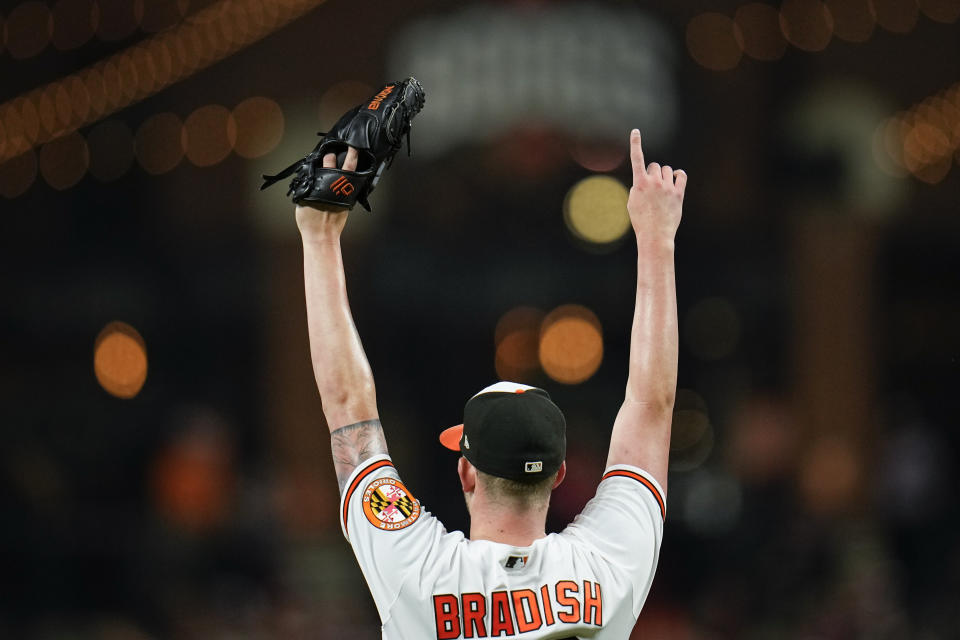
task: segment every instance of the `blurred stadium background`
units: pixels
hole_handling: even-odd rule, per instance
[[[412,127],[413,158],[400,157],[372,198],[374,213],[353,212],[344,238],[353,311],[374,369],[391,451],[409,486],[451,529],[468,527],[451,456],[435,441],[438,430],[460,420],[464,399],[501,376],[546,386],[569,417],[570,475],[555,495],[550,528],[561,529],[589,498],[602,470],[609,430],[623,394],[635,258],[623,210],[629,179],[627,131],[640,126],[649,158],[688,170],[690,183],[677,249],[681,352],[667,526],[658,574],[634,638],[681,640],[716,638],[956,638],[960,632],[960,520],[956,506],[960,321],[960,4],[957,0],[697,0],[681,2],[350,2],[341,0],[4,0],[0,15],[0,638],[139,640],[155,638],[379,638],[375,609],[336,520],[337,491],[307,346],[299,244],[291,206],[277,189],[258,193],[259,174],[279,169],[312,148],[315,133],[385,80],[416,75],[427,89],[427,105]]]

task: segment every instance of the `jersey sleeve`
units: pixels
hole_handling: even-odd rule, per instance
[[[429,559],[431,549],[435,549],[445,531],[441,523],[422,508],[419,502],[400,480],[399,475],[388,455],[378,455],[367,460],[350,475],[341,496],[340,521],[343,534],[351,545],[372,595],[383,623],[388,619],[390,610],[410,572],[419,571]]]
[[[638,615],[652,584],[658,560],[666,509],[663,489],[652,476],[639,468],[628,465],[615,465],[608,468],[603,476],[595,496],[562,534],[576,539],[599,554],[614,570],[623,574],[632,583],[634,615]]]

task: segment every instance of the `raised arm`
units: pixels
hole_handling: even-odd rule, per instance
[[[305,292],[312,364],[326,419],[331,435],[331,447],[336,473],[341,490],[353,469],[372,455],[388,452],[378,414],[373,376],[352,318],[347,296],[340,241],[340,237],[348,216],[347,211],[333,207],[323,210],[306,207],[296,207],[296,219],[303,243]],[[353,170],[357,165],[357,152],[351,148],[344,161],[342,169]],[[323,160],[324,167],[336,167],[336,156],[328,153]]]
[[[628,377],[625,399],[613,426],[607,464],[629,464],[642,468],[654,476],[666,491],[671,424],[677,382],[678,330],[674,261],[674,237],[681,218],[682,202],[687,179],[685,172],[655,163],[645,164],[639,131],[633,130],[630,138],[633,181],[627,208],[636,237],[638,250],[636,302],[632,327]]]

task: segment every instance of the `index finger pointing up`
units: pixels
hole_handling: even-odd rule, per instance
[[[641,135],[639,129],[632,129],[630,137],[630,154],[633,171],[634,182],[636,183],[641,177],[645,177],[646,173],[646,166],[641,141]]]

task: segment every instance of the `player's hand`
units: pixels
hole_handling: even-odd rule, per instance
[[[664,240],[672,242],[681,219],[683,198],[687,180],[687,174],[681,170],[674,170],[669,166],[662,166],[657,163],[646,165],[642,148],[640,131],[633,129],[630,138],[633,185],[629,193],[627,208],[638,242]]]
[[[346,223],[349,211],[345,208],[333,206],[326,206],[322,209],[304,206],[296,206],[296,221],[301,234],[306,239],[338,238]],[[349,146],[341,169],[348,171],[355,171],[358,161],[358,153],[356,149]],[[328,153],[323,158],[322,163],[324,168],[336,168],[336,154]]]

